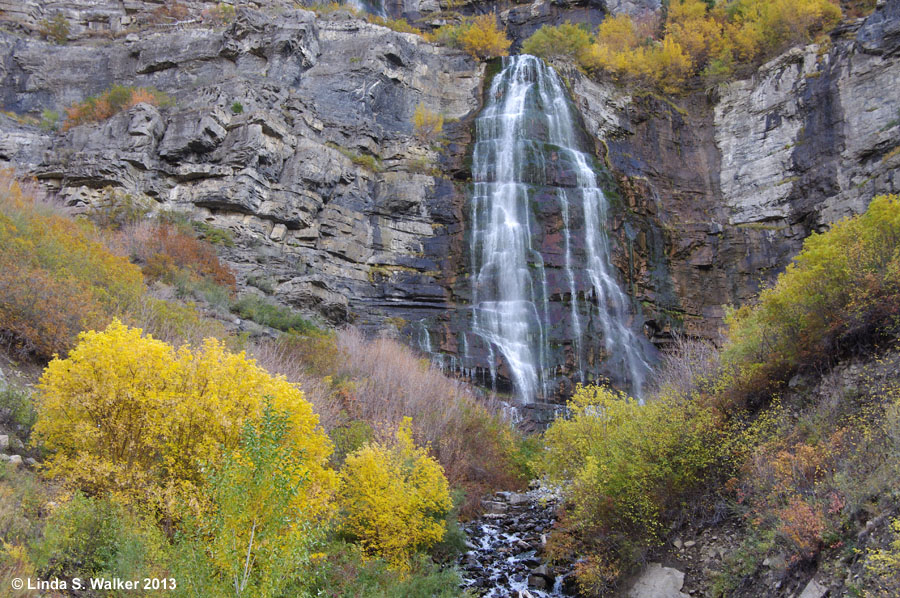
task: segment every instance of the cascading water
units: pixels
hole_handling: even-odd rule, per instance
[[[350,5],[355,9],[359,11],[383,17],[387,17],[383,0],[346,0],[346,4]]]
[[[583,149],[573,107],[556,72],[534,56],[522,55],[504,59],[503,70],[494,77],[481,115],[477,118],[473,163],[474,188],[471,200],[470,250],[472,294],[471,332],[485,345],[492,381],[497,382],[496,356],[501,356],[520,401],[529,402],[538,396],[547,396],[551,372],[548,360],[551,295],[568,295],[569,307],[565,315],[576,379],[585,380],[584,364],[591,338],[602,337],[605,365],[639,397],[648,366],[645,344],[633,330],[629,301],[614,277],[606,228],[608,202],[594,172],[592,155]],[[564,271],[564,276],[548,276],[548,268],[534,232],[541,230],[539,202],[555,197],[561,215],[562,259],[553,272]],[[571,221],[577,219],[583,224],[576,239]],[[460,342],[464,351],[470,345],[464,335]]]

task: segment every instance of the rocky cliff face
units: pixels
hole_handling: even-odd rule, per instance
[[[58,190],[71,206],[95,202],[107,186],[156,200],[158,208],[181,211],[236,234],[237,246],[225,254],[242,281],[266,279],[279,301],[318,313],[332,323],[380,321],[390,316],[416,320],[417,310],[442,309],[445,296],[442,280],[450,236],[461,223],[456,207],[462,201],[449,180],[430,176],[441,156],[413,138],[412,114],[419,102],[450,119],[463,119],[478,109],[482,69],[465,55],[429,45],[416,35],[400,34],[339,13],[325,21],[306,11],[284,12],[276,18],[243,9],[228,29],[203,28],[133,37],[102,45],[54,46],[5,34],[0,38],[2,101],[6,109],[21,113],[57,110],[117,83],[153,87],[173,94],[177,107],[161,110],[143,103],[100,124],[83,125],[54,136],[3,117],[0,158]],[[451,165],[466,149],[465,126],[449,127],[450,147],[443,159]]]
[[[616,176],[628,207],[615,225],[622,275],[630,278],[652,328],[659,332],[675,327],[698,336],[715,338],[723,317],[723,304],[739,304],[750,300],[784,268],[809,234],[822,230],[840,218],[864,211],[874,194],[896,193],[900,185],[896,169],[900,163],[900,99],[892,90],[900,89],[900,61],[896,33],[900,18],[896,3],[887,3],[869,17],[836,30],[828,44],[795,49],[762,66],[752,77],[674,102],[650,95],[632,96],[569,72],[573,89],[590,132],[602,141],[600,149]]]
[[[416,343],[453,356],[457,307],[465,303],[468,154],[472,121],[480,109],[486,69],[462,53],[430,44],[415,35],[397,33],[340,11],[322,17],[265,3],[266,12],[241,9],[228,27],[199,22],[149,28],[139,35],[127,29],[161,5],[149,2],[0,2],[7,30],[0,37],[0,162],[35,176],[77,208],[97,201],[110,186],[233,232],[237,246],[222,250],[245,289],[251,281],[285,303],[316,314],[333,323],[355,322],[369,328],[398,327]],[[651,95],[632,95],[563,67],[586,128],[617,182],[611,226],[618,274],[641,308],[648,335],[661,345],[675,329],[712,339],[721,325],[724,304],[747,302],[787,264],[806,236],[844,216],[863,210],[874,194],[896,192],[900,122],[900,17],[897,3],[889,3],[865,20],[842,27],[827,45],[793,50],[760,68],[753,77],[674,101]],[[45,131],[20,116],[62,109],[114,84],[154,87],[175,96],[175,107],[160,109],[144,103],[98,124],[81,125],[64,132]],[[579,10],[592,22],[609,10],[641,10],[652,1],[596,4],[537,3],[507,8],[506,21],[522,18],[523,30]],[[443,149],[417,140],[411,117],[419,102],[448,118]],[[56,11],[69,13],[74,43],[54,46],[31,35],[36,24]],[[385,5],[393,13],[437,20],[429,4]],[[205,5],[191,3],[191,15],[201,15]],[[478,10],[479,5],[462,5],[461,12]]]

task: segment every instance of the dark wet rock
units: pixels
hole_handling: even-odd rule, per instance
[[[533,532],[536,528],[549,528],[552,524],[557,501],[556,495],[540,488],[525,493],[499,492],[483,503],[492,506],[496,503],[503,504],[502,513],[486,513],[479,518],[464,525],[469,545],[474,548],[459,558],[466,587],[477,589],[478,595],[493,598],[519,596],[518,592],[530,592],[534,598],[560,597],[572,595],[570,591],[563,589],[569,574],[568,570],[552,568],[542,561],[543,543]]]

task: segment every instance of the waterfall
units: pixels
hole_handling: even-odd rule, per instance
[[[346,0],[346,4],[361,12],[370,14],[386,18],[387,16],[384,5],[383,0]]]
[[[605,365],[639,397],[644,379],[649,370],[644,341],[633,329],[630,301],[616,280],[610,261],[610,247],[606,230],[608,202],[594,171],[592,157],[578,131],[575,112],[557,72],[533,56],[522,55],[504,59],[502,71],[494,77],[482,112],[476,121],[476,140],[473,153],[473,185],[469,245],[471,268],[471,332],[486,344],[492,379],[497,377],[493,356],[501,355],[519,399],[526,402],[548,394],[551,373],[548,358],[551,296],[568,296],[569,306],[565,318],[577,379],[584,380],[586,353],[599,347],[588,347],[591,332],[602,337]],[[564,275],[548,281],[549,268],[538,242],[540,200],[555,199],[560,211],[563,258],[553,271],[564,270]],[[571,223],[577,219],[583,228],[575,232]]]

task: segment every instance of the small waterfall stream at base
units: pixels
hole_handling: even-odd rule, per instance
[[[486,598],[559,598],[571,596],[573,577],[569,569],[550,567],[542,561],[545,542],[554,521],[553,516],[559,496],[543,488],[537,488],[525,493],[499,492],[482,503],[487,513],[463,526],[468,538],[467,545],[468,551],[457,560],[464,580],[464,585],[477,595]]]

